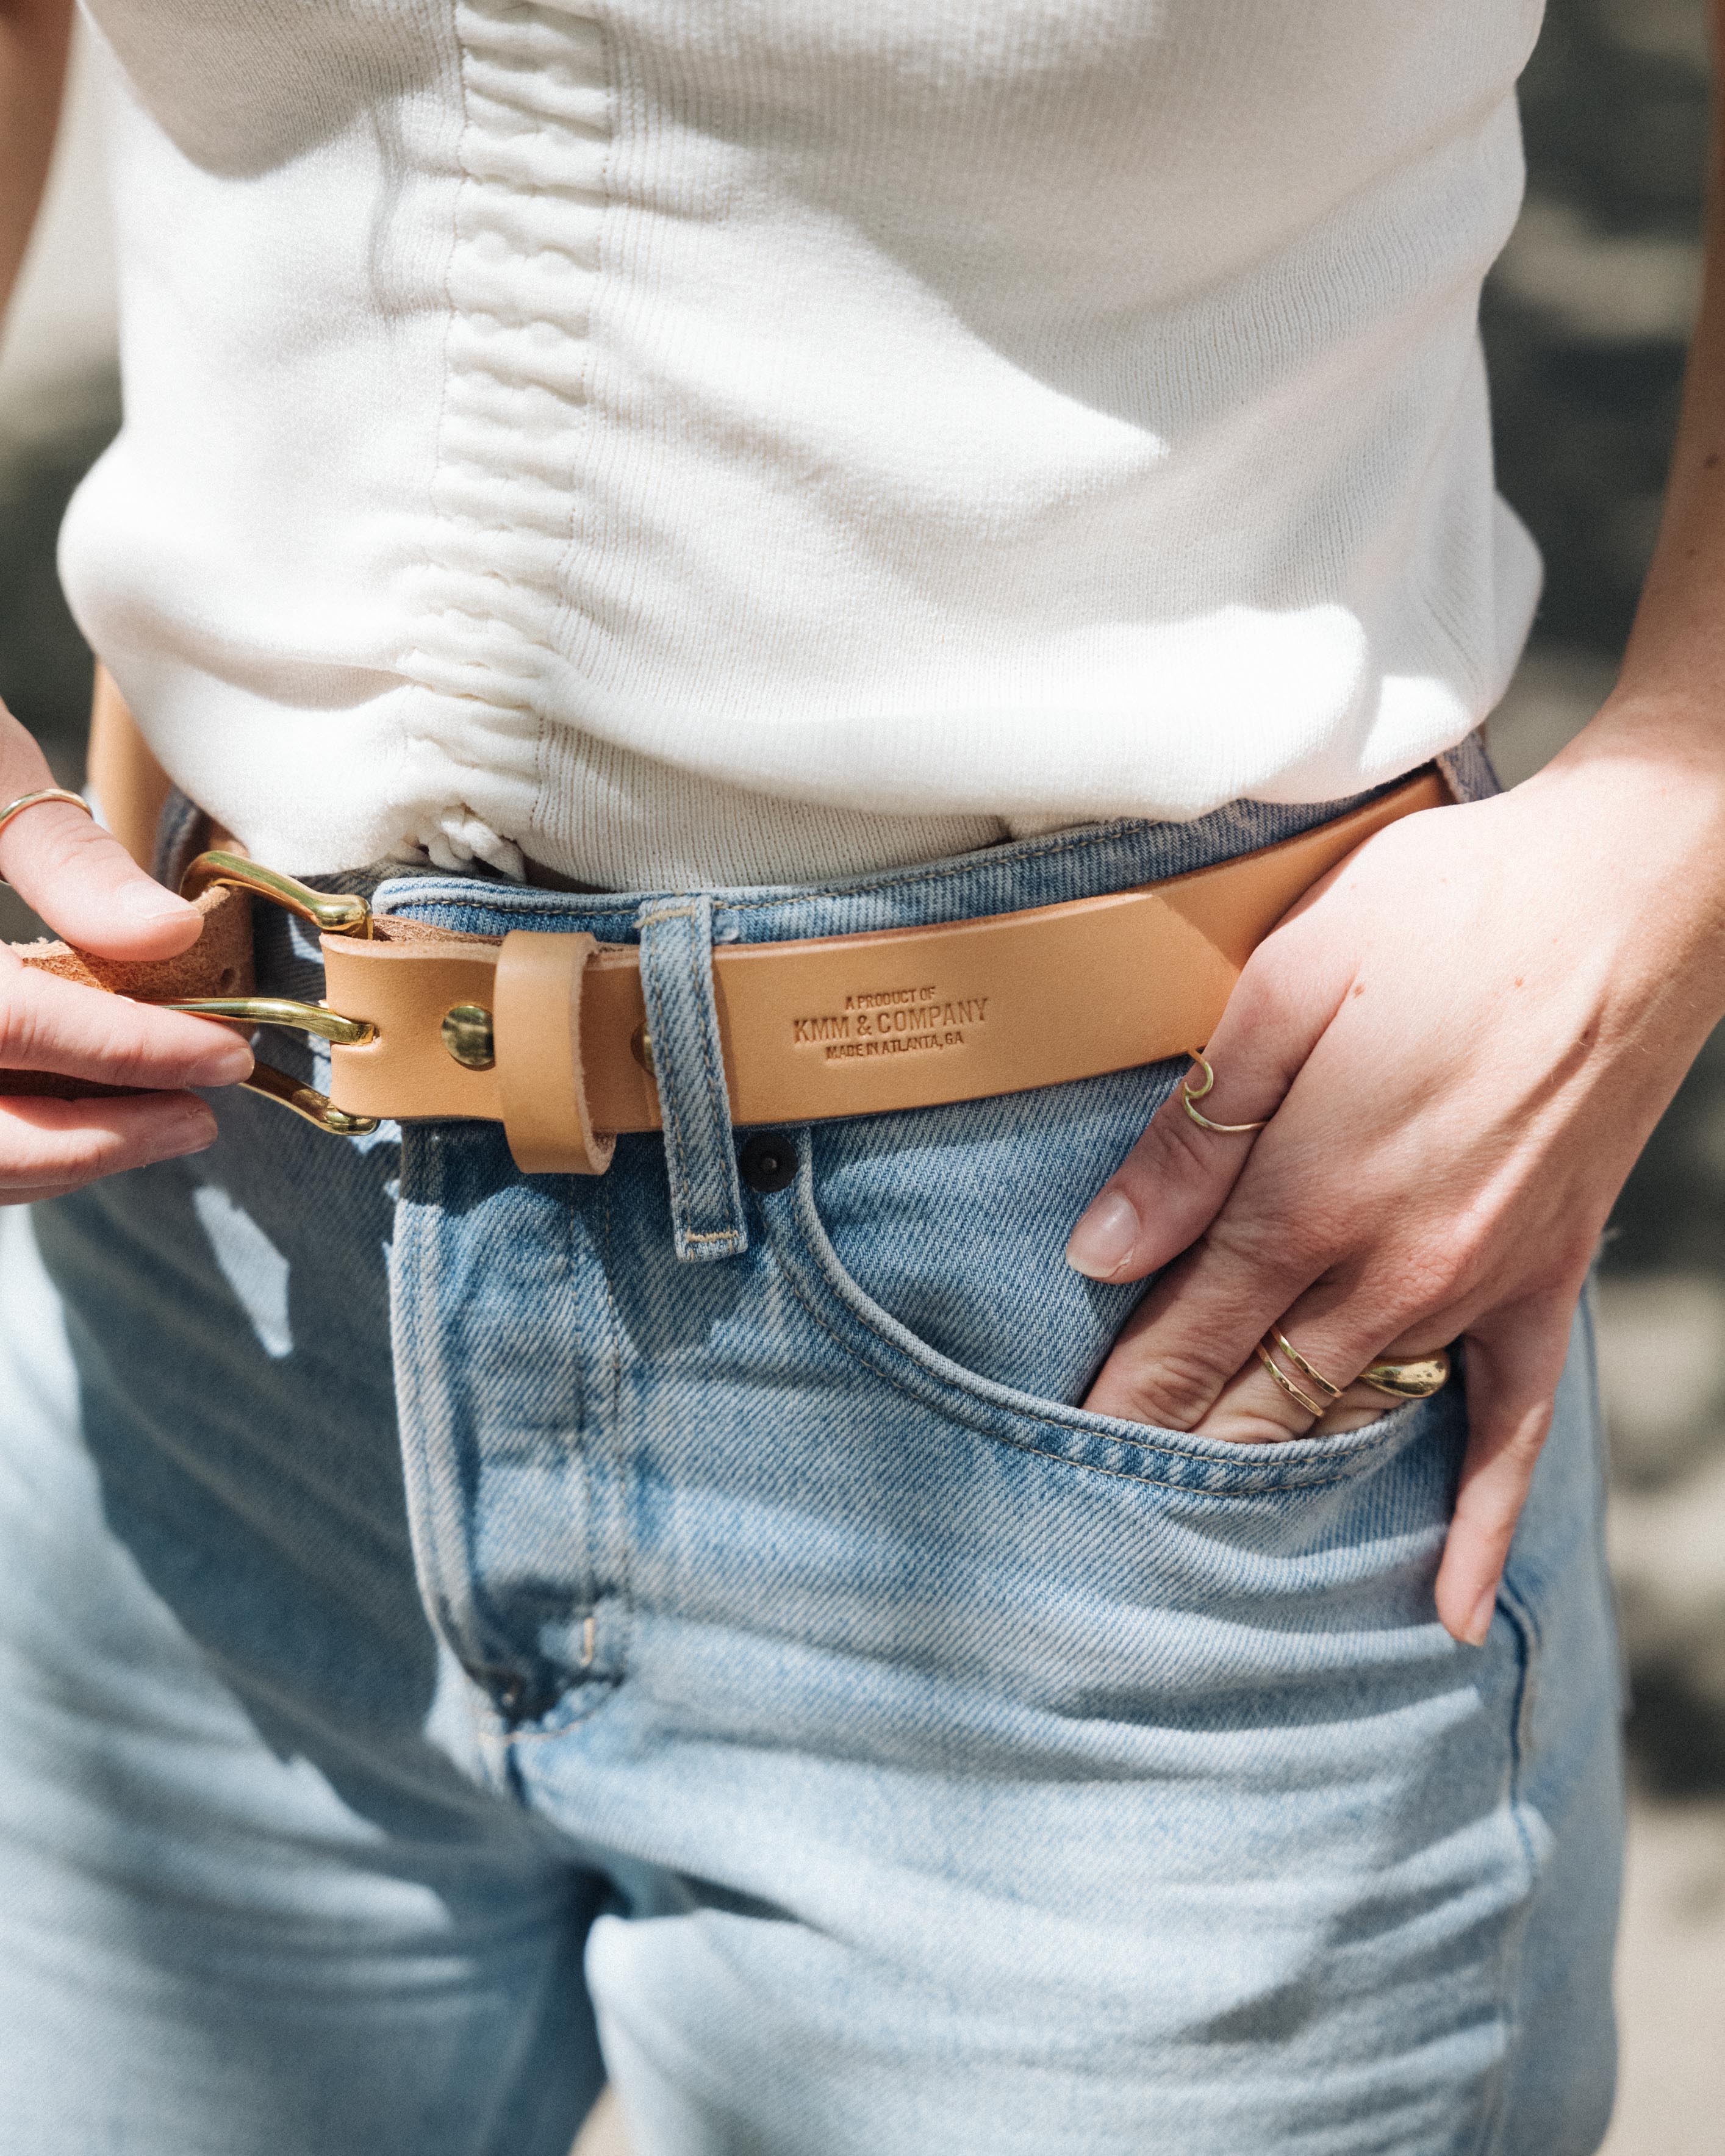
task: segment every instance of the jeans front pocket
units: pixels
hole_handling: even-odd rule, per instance
[[[814,1127],[798,1134],[796,1179],[758,1199],[768,1236],[793,1293],[832,1342],[890,1386],[938,1414],[1052,1459],[1165,1486],[1237,1492],[1304,1488],[1350,1476],[1449,1414],[1454,1402],[1415,1404],[1343,1435],[1250,1447],[1092,1414],[1077,1405],[1147,1284],[1115,1287],[1082,1278],[1065,1264],[1064,1245],[1076,1216],[1134,1141],[1185,1066],[1168,1065],[1064,1087],[932,1111]]]
[[[797,1132],[795,1177],[756,1195],[762,1349],[778,1373],[747,1423],[748,1471],[768,1493],[776,1552],[793,1546],[790,1520],[820,1522],[807,1568],[774,1586],[775,1624],[793,1610],[800,1642],[896,1675],[884,1743],[965,1759],[975,1774],[1013,1776],[1040,1745],[1048,1774],[1083,1774],[1091,1748],[1137,1762],[1127,1772],[1179,1777],[1187,1743],[1263,1743],[1263,1759],[1238,1768],[1266,1802],[1282,1773],[1301,1773],[1302,1731],[1371,1721],[1374,1762],[1394,1779],[1399,1718],[1455,1688],[1457,1650],[1436,1620],[1431,1594],[1466,1433],[1459,1387],[1339,1436],[1249,1446],[1096,1414],[1076,1404],[1131,1299],[1099,1306],[1063,1265],[1065,1224],[1132,1137],[1141,1101],[1106,1144],[1061,1158],[1060,1096],[1023,1101],[1009,1128],[916,1132],[911,1117]],[[1481,1787],[1495,1788],[1509,1722],[1495,1704]],[[1491,1694],[1514,1678],[1507,1639],[1491,1658]],[[1355,1748],[1339,1740],[1324,1772],[1348,1778]],[[992,1188],[1003,1202],[967,1219],[959,1209]]]

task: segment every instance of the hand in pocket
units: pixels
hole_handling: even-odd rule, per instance
[[[1096,1411],[1249,1444],[1356,1425],[1390,1404],[1353,1383],[1376,1358],[1418,1357],[1463,1338],[1470,1439],[1437,1591],[1438,1613],[1458,1640],[1484,1640],[1512,1536],[1550,1422],[1575,1304],[1604,1221],[1630,1167],[1717,1014],[1672,945],[1714,932],[1693,908],[1674,916],[1669,879],[1641,872],[1639,845],[1623,836],[1624,786],[1607,758],[1565,770],[1563,759],[1512,794],[1409,817],[1361,846],[1266,939],[1246,966],[1208,1050],[1216,1084],[1199,1125],[1176,1091],[1077,1225],[1068,1255],[1078,1270],[1113,1283],[1161,1275],[1121,1335],[1085,1403]],[[1279,1349],[1276,1358],[1308,1405],[1265,1370],[1255,1353],[1278,1329],[1307,1364],[1345,1393],[1320,1419],[1309,1407],[1331,1397]]]

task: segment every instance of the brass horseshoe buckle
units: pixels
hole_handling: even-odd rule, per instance
[[[181,896],[194,900],[214,885],[230,886],[280,906],[326,934],[370,937],[372,921],[367,901],[355,895],[321,893],[293,879],[229,851],[208,851],[193,861],[181,880]],[[375,1028],[319,1005],[285,998],[254,996],[176,1001],[162,1007],[249,1025],[280,1025],[342,1045],[362,1045],[375,1037]],[[351,1137],[367,1134],[379,1127],[377,1118],[347,1114],[323,1095],[270,1065],[259,1063],[243,1085],[333,1136]]]

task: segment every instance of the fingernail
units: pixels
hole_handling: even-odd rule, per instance
[[[255,1060],[248,1042],[235,1037],[223,1040],[218,1045],[208,1051],[188,1071],[186,1081],[188,1085],[218,1086],[236,1083],[250,1075]]]
[[[1111,1189],[1099,1197],[1081,1217],[1071,1235],[1065,1255],[1069,1265],[1083,1275],[1097,1279],[1109,1279],[1130,1256],[1140,1235],[1140,1224],[1135,1209],[1122,1192]]]
[[[160,1157],[165,1158],[182,1157],[208,1148],[219,1133],[216,1117],[205,1104],[198,1103],[182,1111],[167,1133],[167,1141]]]
[[[1497,1583],[1493,1583],[1481,1595],[1463,1632],[1466,1643],[1477,1646],[1483,1645],[1487,1637],[1495,1611]]]
[[[117,910],[134,918],[146,920],[182,916],[188,910],[188,902],[151,881],[128,882],[117,896]]]

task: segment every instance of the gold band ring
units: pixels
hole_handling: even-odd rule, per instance
[[[1428,1399],[1443,1389],[1451,1374],[1450,1358],[1446,1349],[1440,1348],[1419,1356],[1400,1360],[1378,1359],[1367,1367],[1359,1381],[1396,1399],[1405,1401]]]
[[[93,818],[94,812],[82,795],[64,788],[50,788],[30,792],[16,798],[0,809],[0,834],[12,820],[31,808],[45,803],[58,803],[75,807]],[[0,877],[0,883],[7,880]]]
[[[1341,1398],[1344,1389],[1337,1386],[1314,1367],[1292,1344],[1281,1330],[1272,1328],[1267,1340],[1258,1343],[1255,1352],[1261,1363],[1286,1395],[1316,1418],[1321,1418],[1330,1404]],[[1328,1397],[1322,1399],[1312,1398],[1277,1364],[1271,1352],[1270,1342],[1296,1370]]]
[[[1266,1369],[1282,1391],[1315,1419],[1320,1419],[1327,1410],[1327,1404],[1308,1396],[1276,1363],[1265,1346],[1260,1342],[1254,1351]]]
[[[1315,1419],[1321,1417],[1347,1389],[1337,1387],[1298,1351],[1281,1330],[1274,1328],[1255,1349],[1258,1358],[1284,1393]],[[1357,1381],[1403,1403],[1430,1398],[1442,1389],[1452,1373],[1449,1351],[1440,1348],[1404,1359],[1379,1358],[1368,1366]],[[1326,1399],[1316,1399],[1278,1365],[1272,1352],[1272,1348]]]
[[[1195,1124],[1207,1132],[1226,1134],[1237,1134],[1254,1132],[1266,1127],[1269,1119],[1239,1123],[1225,1123],[1212,1121],[1201,1113],[1194,1103],[1209,1096],[1215,1081],[1214,1070],[1203,1053],[1195,1050],[1188,1052],[1194,1062],[1202,1068],[1204,1074],[1203,1084],[1194,1086],[1189,1072],[1182,1085],[1182,1095],[1186,1113]]]
[[[1317,1369],[1293,1345],[1284,1332],[1273,1327],[1270,1336],[1276,1347],[1292,1366],[1305,1377],[1312,1380],[1332,1400],[1340,1399],[1346,1388],[1338,1386]]]

